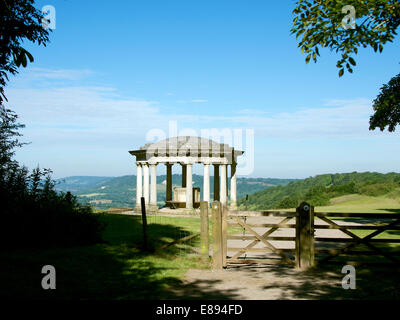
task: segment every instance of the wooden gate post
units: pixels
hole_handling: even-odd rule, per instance
[[[227,206],[223,205],[222,209],[222,213],[221,218],[222,219],[221,226],[221,230],[222,234],[221,238],[222,244],[222,262],[223,268],[226,268],[227,264],[227,220],[228,210]]]
[[[222,234],[222,207],[220,201],[214,201],[212,204],[212,246],[213,250],[212,259],[212,265],[213,269],[223,269],[223,257]]]
[[[310,260],[311,266],[312,268],[315,264],[314,262],[315,260],[315,251],[314,253],[315,247],[315,231],[314,224],[315,220],[314,211],[314,206],[310,206],[310,220],[311,224],[310,231]]]
[[[296,266],[298,269],[305,270],[311,268],[314,264],[314,208],[307,203],[303,201],[296,210],[298,214],[296,218]]]
[[[146,252],[148,250],[147,231],[147,222],[146,213],[145,198],[143,197],[141,197],[141,206],[142,218],[143,236],[143,248]]]
[[[200,231],[201,251],[201,255],[202,261],[206,263],[209,262],[209,227],[208,206],[208,202],[206,201],[201,201],[200,204],[200,218],[201,226]]]

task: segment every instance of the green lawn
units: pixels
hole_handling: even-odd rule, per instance
[[[174,246],[162,251],[158,250],[162,245],[185,235],[199,232],[200,222],[198,218],[187,218],[149,217],[148,235],[151,252],[142,252],[142,226],[140,217],[114,214],[106,214],[101,217],[107,222],[108,226],[104,232],[104,238],[107,243],[90,246],[47,250],[21,250],[10,252],[0,251],[0,268],[1,296],[12,298],[31,298],[40,299],[44,298],[65,299],[151,299],[172,298],[167,290],[169,285],[178,284],[189,268],[205,268],[209,266],[201,263],[198,254],[193,254],[198,240],[194,239],[188,243]],[[41,285],[41,268],[45,265],[52,265],[56,268],[57,290],[42,290]]]
[[[397,198],[393,199],[385,196],[375,197],[356,194],[351,194],[331,199],[329,206],[318,206],[313,210],[316,212],[327,212],[350,213],[400,213],[400,200]],[[399,237],[399,232],[392,231],[390,232],[384,232],[374,238],[388,238],[390,239]],[[375,231],[357,230],[352,231],[361,238]],[[333,217],[332,220],[352,220],[357,221],[357,218]],[[281,211],[287,211],[294,212],[296,208],[291,208],[287,209],[275,209]]]
[[[39,299],[172,299],[176,298],[170,288],[180,287],[181,281],[188,269],[195,268],[209,268],[208,264],[202,263],[198,253],[199,237],[193,239],[187,243],[175,245],[165,250],[159,250],[165,244],[193,233],[198,233],[200,229],[200,219],[195,217],[178,218],[174,217],[148,216],[149,252],[143,252],[141,217],[117,214],[103,214],[102,219],[109,224],[103,234],[105,243],[90,246],[45,250],[34,250],[0,251],[0,296],[4,298]],[[398,268],[379,269],[369,268],[357,268],[361,291],[366,294],[361,298],[370,298],[370,294],[376,291],[379,285],[379,297],[399,298]],[[57,273],[57,290],[42,290],[41,285],[42,276],[41,269],[45,265],[54,265]],[[230,228],[229,232],[240,233],[242,228]],[[385,237],[399,237],[399,231],[392,234],[388,233]],[[214,292],[205,291],[209,299]],[[363,231],[356,231],[359,236],[365,235]],[[339,211],[332,209],[323,211]],[[387,275],[383,280],[382,275]],[[210,235],[212,227],[210,223]]]
[[[329,206],[323,206],[315,207],[315,212],[327,212],[350,213],[400,213],[400,201],[398,197],[393,198],[386,196],[375,197],[356,194],[351,194],[331,199]],[[338,261],[347,261],[387,262],[389,261],[379,255],[367,256],[362,256],[340,255],[333,260]],[[330,217],[329,219],[335,220],[350,221],[366,224],[379,225],[383,223],[385,224],[393,220],[377,219],[369,221],[361,218],[339,217]],[[381,243],[377,244],[373,244],[385,252],[390,252],[400,258],[399,253],[400,243]],[[390,230],[381,233],[373,238],[376,239],[400,239],[400,230]],[[354,234],[362,238],[374,232],[376,230],[349,230]],[[355,250],[368,251],[370,250],[364,245],[358,245]],[[296,208],[290,208],[288,209],[277,209],[277,210],[294,212]]]
[[[375,197],[368,196],[356,194],[351,194],[331,199],[331,205],[327,206],[320,207],[316,207],[314,211],[339,212],[359,212],[381,213],[385,212],[389,213],[396,212],[400,212],[400,199],[393,199],[385,196]]]
[[[384,196],[378,197],[373,197],[356,194],[353,194],[331,199],[331,204],[332,205],[314,208],[316,212],[338,212],[361,213],[400,213],[400,203],[398,199],[392,199]],[[386,231],[376,236],[377,239],[382,238],[392,239],[400,237],[400,231]],[[353,230],[352,232],[360,237],[364,237],[375,231],[373,230]],[[333,218],[336,220],[352,220],[357,221],[357,219],[347,218]],[[399,246],[399,244],[391,244],[391,246]]]

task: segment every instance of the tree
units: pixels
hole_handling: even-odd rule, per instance
[[[370,117],[370,125],[369,129],[372,130],[378,128],[382,131],[387,127],[390,132],[395,131],[396,125],[400,124],[400,73],[394,77],[386,84],[381,88],[381,91],[377,98],[373,102],[373,107],[375,114]]]
[[[4,99],[6,100],[4,93],[4,87],[8,79],[8,74],[16,75],[19,66],[26,67],[29,59],[30,63],[34,61],[33,56],[25,49],[22,46],[23,41],[28,40],[39,45],[45,45],[49,40],[49,34],[48,30],[42,27],[42,23],[43,15],[41,11],[35,8],[33,0],[0,0],[0,107]]]
[[[21,165],[13,158],[16,148],[23,145],[18,139],[21,134],[17,131],[24,126],[17,122],[17,115],[12,111],[3,107],[3,99],[7,100],[4,94],[4,90],[9,74],[15,75],[19,66],[27,67],[28,60],[33,63],[33,56],[21,46],[25,39],[43,46],[48,42],[48,31],[42,27],[42,13],[33,6],[34,0],[0,0],[0,180],[1,212],[2,226],[6,226],[0,233],[0,248],[25,247],[37,246],[44,247],[79,245],[96,243],[101,241],[101,235],[104,225],[98,215],[94,215],[91,208],[80,204],[75,196],[57,192],[50,176],[51,171],[47,169],[34,169],[31,174],[26,167]]]
[[[19,124],[17,115],[12,110],[7,110],[0,123],[0,180],[1,216],[2,226],[6,226],[0,233],[0,248],[31,247],[41,247],[70,246],[102,242],[101,233],[105,225],[100,219],[100,216],[93,213],[91,207],[81,205],[76,197],[68,193],[57,192],[54,181],[50,178],[51,170],[35,168],[31,174],[26,167],[21,165],[13,158],[16,148],[24,145],[17,139],[22,135],[17,131],[24,126]]]
[[[400,23],[400,1],[396,0],[370,0],[366,1],[356,0],[298,0],[293,11],[294,17],[291,32],[296,35],[296,39],[301,39],[298,45],[302,53],[307,54],[305,61],[307,64],[312,58],[315,63],[320,55],[319,48],[328,48],[341,54],[341,58],[336,62],[339,69],[339,78],[343,75],[346,68],[351,74],[356,63],[354,56],[358,53],[358,47],[370,47],[376,52],[382,52],[384,45],[388,42],[392,42],[396,34],[396,30]]]
[[[9,109],[5,109],[3,105],[3,99],[7,100],[4,93],[4,88],[8,79],[8,74],[16,75],[19,66],[27,67],[28,60],[33,63],[33,57],[27,50],[22,47],[23,40],[28,40],[32,42],[45,45],[48,41],[48,31],[42,27],[43,13],[33,6],[34,0],[0,0],[0,122],[0,171],[2,177],[11,172],[11,168],[16,169],[18,166],[15,160],[12,159],[15,147],[22,146],[17,137],[21,134],[17,131],[24,126],[16,123],[17,115]]]
[[[17,115],[10,110],[6,110],[5,114],[2,115],[0,125],[0,179],[4,178],[5,173],[10,165],[14,162],[13,157],[15,152],[15,148],[24,145],[17,138],[22,135],[17,131],[25,126],[17,123]]]

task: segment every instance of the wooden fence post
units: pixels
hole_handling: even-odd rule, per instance
[[[221,235],[222,247],[222,262],[223,268],[226,268],[227,264],[226,257],[227,259],[227,220],[228,210],[227,206],[223,205],[222,207],[222,211],[221,220],[222,218],[221,225],[221,229],[222,237]]]
[[[315,235],[314,220],[315,219],[314,214],[314,206],[310,206],[310,220],[311,224],[310,233],[310,265],[312,268],[315,264],[314,262],[315,256],[315,238],[314,240]]]
[[[143,236],[143,248],[146,252],[148,250],[147,239],[147,220],[146,215],[145,198],[143,197],[141,197],[141,206],[142,218]]]
[[[313,230],[314,222],[314,208],[307,203],[303,201],[296,210],[298,214],[296,218],[296,267],[299,269],[304,270],[308,269],[312,267],[314,263],[314,228]]]
[[[200,219],[201,225],[200,230],[201,252],[201,257],[203,262],[209,262],[209,227],[208,206],[208,202],[206,201],[201,201],[200,204]]]
[[[221,203],[218,201],[214,201],[212,204],[212,245],[213,249],[212,262],[212,267],[215,269],[223,269],[223,263],[222,232],[222,212]]]

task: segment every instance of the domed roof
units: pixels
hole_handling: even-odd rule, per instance
[[[213,140],[200,137],[192,136],[181,136],[175,137],[170,138],[154,143],[149,143],[140,148],[140,150],[157,149],[167,149],[171,148],[186,149],[203,149],[205,148],[210,149],[214,149],[218,150],[226,148],[230,148],[228,144],[221,144],[214,141]]]
[[[243,154],[243,151],[235,150],[227,144],[221,143],[205,138],[193,136],[179,136],[166,139],[153,143],[149,143],[137,150],[129,151],[130,154],[142,158],[144,154],[155,156],[204,156],[222,157],[230,155],[238,156]],[[149,159],[148,155],[145,159]]]

